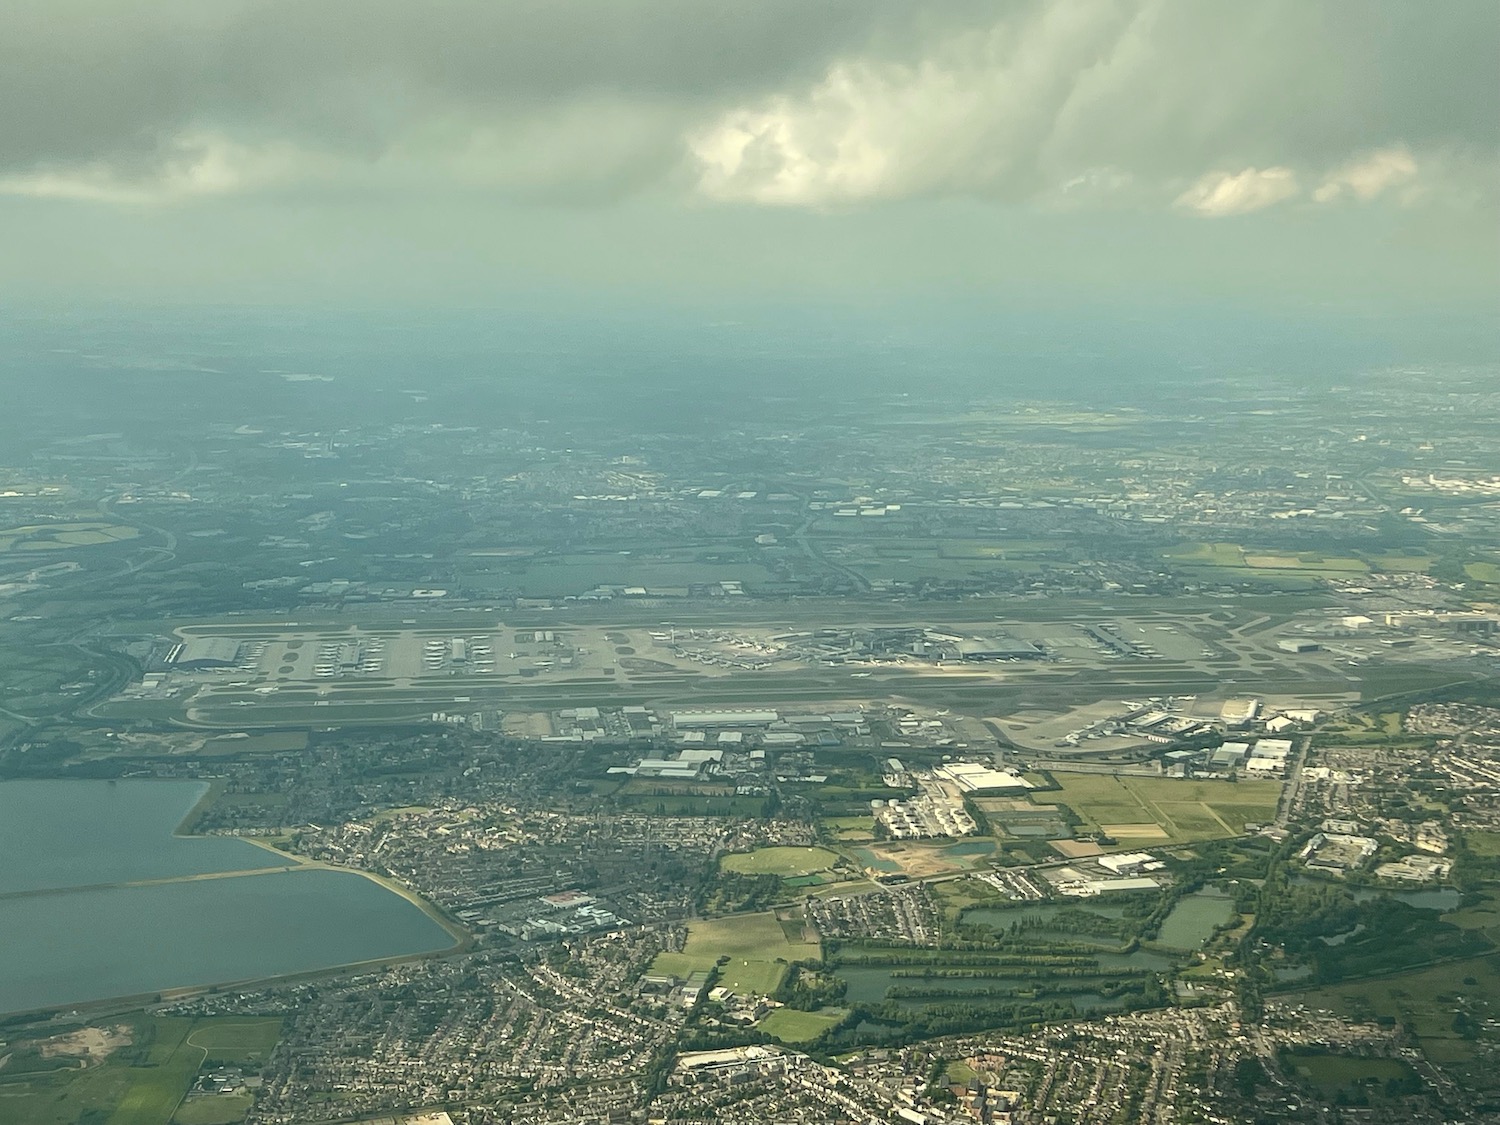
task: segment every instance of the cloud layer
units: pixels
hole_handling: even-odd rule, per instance
[[[883,0],[581,0],[428,0],[9,0],[0,16],[0,193],[133,204],[171,203],[199,196],[273,192],[488,192],[504,198],[587,202],[649,191],[741,204],[810,207],[950,196],[1065,207],[1153,207],[1216,218],[1284,206],[1492,204],[1500,131],[1493,52],[1500,43],[1500,7],[1484,0],[1413,6],[1408,0],[1264,0],[1233,5],[1176,0],[962,0],[922,5]]]

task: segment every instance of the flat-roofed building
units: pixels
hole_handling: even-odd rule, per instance
[[[1033,643],[1004,635],[987,636],[960,640],[957,645],[958,656],[965,661],[1043,659],[1047,654]]]
[[[1321,646],[1317,641],[1306,638],[1284,638],[1277,641],[1277,647],[1282,651],[1295,654],[1300,653],[1314,652],[1319,650]]]
[[[1253,752],[1255,757],[1266,758],[1286,759],[1291,755],[1293,745],[1290,740],[1284,739],[1262,738],[1255,743]]]
[[[1208,761],[1211,768],[1218,769],[1232,769],[1242,764],[1248,758],[1250,748],[1248,743],[1240,742],[1226,742],[1211,754]]]
[[[241,641],[228,637],[195,637],[186,642],[174,662],[175,666],[190,670],[233,666],[238,657]]]
[[[765,727],[776,723],[780,717],[778,712],[773,710],[746,710],[698,711],[672,712],[673,725],[679,729],[714,727]]]
[[[1150,853],[1140,852],[1111,855],[1099,858],[1096,862],[1102,867],[1117,875],[1126,876],[1133,876],[1143,869],[1145,865],[1154,862],[1154,857]]]
[[[998,771],[978,763],[955,762],[936,767],[933,771],[935,777],[955,783],[965,793],[984,792],[1025,791],[1035,787],[1019,775],[1011,771]]]

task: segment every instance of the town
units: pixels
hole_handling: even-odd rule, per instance
[[[799,412],[741,410],[731,433],[643,428],[585,400],[566,418],[514,387],[472,385],[413,401],[398,382],[262,378],[232,415],[191,387],[168,418],[104,386],[79,417],[14,432],[0,470],[0,795],[17,794],[10,820],[59,855],[88,834],[129,842],[159,802],[161,857],[94,876],[0,886],[5,909],[45,913],[107,892],[144,905],[109,922],[140,968],[74,962],[66,985],[49,984],[45,945],[17,946],[0,1034],[0,1115],[59,1125],[96,1121],[115,1090],[154,1090],[178,1125],[490,1125],[502,1122],[1433,1122],[1489,1120],[1497,1111],[1496,906],[1500,874],[1500,528],[1492,501],[1494,373],[1436,367],[1422,383],[1377,370],[1354,387],[1221,385],[1214,409],[1170,395],[976,398],[957,422],[921,402],[807,396]],[[152,919],[164,913],[202,930],[197,968]]]

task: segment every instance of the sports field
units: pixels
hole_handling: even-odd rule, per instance
[[[1122,848],[1152,843],[1180,843],[1242,835],[1246,823],[1261,823],[1273,819],[1281,789],[1280,781],[1246,781],[1188,780],[1060,773],[1054,775],[1063,789],[1034,794],[1037,804],[1066,805],[1085,821],[1088,829],[1113,836]]]
[[[727,958],[718,983],[738,993],[765,995],[776,990],[792,961],[817,959],[822,954],[818,942],[792,941],[773,911],[691,922],[684,951],[660,953],[653,964],[653,971],[685,977],[692,971],[712,969],[721,957]]]
[[[778,1008],[765,1017],[758,1025],[758,1029],[786,1043],[799,1043],[814,1039],[826,1029],[835,1025],[848,1014],[845,1009],[825,1009],[814,1013],[788,1008]]]
[[[727,855],[720,862],[724,870],[745,874],[770,874],[788,878],[800,877],[830,870],[839,858],[834,852],[818,847],[766,847],[752,852]]]
[[[1464,569],[1468,577],[1475,581],[1487,584],[1500,584],[1500,564],[1480,561],[1466,564]]]

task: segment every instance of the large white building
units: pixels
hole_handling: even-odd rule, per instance
[[[1014,771],[998,771],[978,763],[956,762],[935,767],[932,774],[938,779],[953,782],[964,793],[981,792],[1024,791],[1035,787]]]

